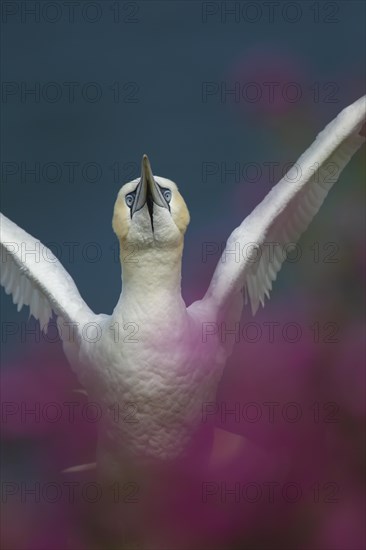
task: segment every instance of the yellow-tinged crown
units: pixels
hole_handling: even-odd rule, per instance
[[[140,246],[170,246],[181,243],[190,220],[189,212],[185,202],[175,183],[163,177],[154,176],[154,181],[159,193],[168,197],[170,192],[170,199],[158,204],[148,197],[146,201],[138,210],[134,211],[134,206],[139,198],[141,178],[136,179],[126,184],[120,189],[115,203],[112,223],[113,229],[122,245],[133,243]]]

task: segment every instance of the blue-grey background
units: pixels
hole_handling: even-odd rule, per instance
[[[141,1],[128,3],[101,2],[99,13],[85,1],[75,10],[74,22],[61,2],[59,12],[49,6],[34,23],[35,16],[23,12],[20,2],[13,2],[17,9],[16,15],[3,2],[2,67],[3,88],[2,109],[2,209],[5,214],[43,242],[57,243],[61,248],[62,261],[76,281],[84,298],[96,312],[111,312],[120,290],[120,274],[111,246],[116,245],[111,228],[112,210],[117,191],[124,182],[137,176],[141,155],[146,152],[150,157],[154,172],[177,181],[189,207],[192,221],[187,235],[184,268],[184,284],[187,300],[200,296],[207,281],[202,281],[191,295],[187,290],[195,285],[200,274],[202,243],[210,240],[223,241],[274,182],[269,183],[265,171],[261,181],[236,183],[228,176],[222,184],[219,173],[202,182],[202,162],[255,163],[294,161],[322,129],[342,108],[362,94],[365,62],[364,3],[356,1],[328,3],[295,2],[296,10],[284,2],[270,14],[268,6],[259,2],[260,11],[242,11],[246,3]],[[273,114],[261,113],[258,104],[214,94],[203,103],[202,88],[204,82],[234,82],[233,71],[243,63],[242,82],[254,81],[253,72],[247,77],[247,68],[266,61],[274,76],[270,81],[276,81],[276,65],[291,66],[283,82],[294,80],[301,85],[302,99]],[[325,241],[334,240],[338,227],[337,220],[342,213],[342,197],[349,195],[356,183],[347,181],[347,170],[324,208],[322,230],[316,236]],[[41,176],[36,183],[30,174],[21,180],[21,162],[30,170],[37,161],[41,167],[52,161],[63,169],[58,174],[49,167],[49,179],[56,178],[55,184]],[[92,104],[82,97],[81,87],[95,81],[103,93],[101,98]],[[9,299],[2,296],[3,318],[9,320],[26,320],[27,313],[16,314]],[[38,104],[31,95],[21,99],[21,82],[30,88],[39,83],[41,94]],[[82,169],[89,162],[97,162],[101,170],[98,181],[92,183],[95,171],[83,178]],[[93,257],[96,249],[84,249],[90,241],[99,244],[103,256],[92,264],[83,255]],[[45,85],[55,81],[62,90],[60,100],[52,102],[55,91]],[[65,82],[75,82],[75,101],[71,104]],[[120,82],[120,103],[114,103],[114,92],[109,87]],[[69,257],[66,242],[77,242],[75,259]],[[73,183],[65,163],[78,162]],[[225,17],[225,10],[239,4],[241,11]],[[322,89],[318,100],[310,89],[315,83]],[[337,92],[329,96],[328,82],[337,84]],[[9,82],[18,87],[13,95],[7,93]],[[274,299],[280,299],[281,280]],[[116,163],[120,165],[120,176],[115,175]],[[16,163],[15,169],[4,163]]]
[[[1,211],[52,249],[75,280],[82,295],[93,311],[111,313],[119,295],[121,283],[111,219],[116,195],[122,184],[138,176],[142,153],[148,153],[155,173],[176,181],[191,211],[183,264],[183,295],[188,303],[203,296],[219,255],[211,256],[203,263],[203,251],[207,241],[221,244],[281,176],[281,167],[296,160],[320,131],[342,109],[365,92],[365,3],[360,1],[320,2],[273,2],[231,2],[168,1],[94,2],[80,1],[72,17],[63,2],[2,2]],[[354,156],[301,242],[302,258],[296,263],[285,263],[265,311],[255,321],[298,322],[308,337],[315,322],[336,324],[341,341],[322,349],[306,366],[314,368],[306,400],[314,399],[315,388],[328,387],[327,401],[343,400],[351,407],[364,403],[362,372],[356,368],[364,308],[364,150]],[[265,398],[272,400],[271,388],[288,376],[306,355],[300,344],[295,348],[281,336],[274,349],[264,336],[255,350],[242,340],[229,363],[220,392],[234,383],[238,391],[249,384],[254,393],[245,397],[253,401],[256,388],[265,388]],[[2,356],[5,367],[27,368],[27,355],[40,353],[45,340],[36,345],[32,334],[25,336],[20,332],[29,318],[25,307],[19,314],[8,296],[1,292]],[[236,163],[259,166],[263,175],[254,181],[224,173]],[[359,539],[336,546],[337,536],[316,541],[319,547],[356,548]],[[20,446],[9,457],[12,468],[30,448]],[[263,95],[261,100],[249,100],[248,82]],[[301,93],[295,101],[285,94],[291,82]],[[94,172],[82,173],[88,163],[97,163],[99,174],[93,183]],[[22,94],[22,89],[39,86],[39,97]],[[221,92],[232,89],[237,81],[241,95],[236,98]],[[279,162],[272,179],[265,167],[268,162]],[[268,82],[277,86],[274,101],[268,99]],[[353,462],[331,472],[348,471],[355,470]],[[40,177],[23,173],[39,165]],[[73,102],[67,94],[72,81],[76,93]],[[69,177],[68,163],[76,163],[74,178]],[[91,102],[95,89],[101,90],[101,97]],[[74,257],[70,256],[68,243],[74,243]],[[18,327],[15,334],[7,334],[9,326]],[[210,166],[215,173],[207,175],[204,167]],[[242,318],[251,321],[248,308]],[[27,12],[36,4],[36,15]],[[326,255],[334,250],[334,262]],[[240,370],[243,363],[253,371]],[[286,399],[297,400],[292,391]],[[25,478],[29,466],[22,464]],[[212,95],[204,96],[207,85]],[[62,94],[55,100],[55,90]],[[48,175],[41,174],[48,165]]]

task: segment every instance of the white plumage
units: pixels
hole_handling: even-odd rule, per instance
[[[94,314],[82,299],[73,280],[49,249],[1,214],[1,284],[19,309],[26,305],[45,331],[53,311],[58,317],[58,324],[65,352],[73,369],[92,400],[99,403],[104,412],[99,432],[100,458],[118,462],[123,454],[158,459],[168,459],[182,456],[200,425],[202,403],[215,400],[216,389],[232,346],[221,342],[218,335],[207,342],[202,338],[202,326],[206,322],[239,321],[241,313],[243,287],[249,297],[253,315],[268,296],[283,261],[283,246],[297,241],[317,212],[342,170],[364,141],[360,134],[366,113],[366,95],[342,111],[320,134],[296,164],[230,236],[227,243],[227,250],[233,250],[237,242],[246,253],[237,258],[224,252],[204,298],[187,308],[182,299],[180,285],[184,233],[189,222],[188,210],[175,184],[164,178],[153,176],[147,156],[143,157],[141,178],[123,186],[118,195],[114,211],[113,228],[120,242],[123,286],[120,299],[111,316]],[[114,408],[118,404],[130,412],[130,421],[116,421]],[[137,251],[132,262],[130,257],[131,245]]]

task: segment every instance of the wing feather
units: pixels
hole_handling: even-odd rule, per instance
[[[66,322],[76,324],[76,334],[78,334],[78,327],[82,328],[82,324],[88,322],[95,317],[80,295],[74,281],[58,260],[49,249],[2,214],[0,214],[0,236],[1,270],[0,281],[5,290],[6,294],[11,294],[13,302],[19,312],[24,305],[30,307],[30,314],[39,320],[42,330],[46,330],[49,322],[52,317],[52,311]]]
[[[242,252],[250,245],[255,245],[257,252],[256,258],[247,253],[242,255],[239,262],[230,254],[224,252],[217,266],[204,300],[216,309],[223,308],[230,298],[244,287],[249,297],[253,314],[255,314],[260,304],[264,304],[265,296],[269,297],[269,293],[286,256],[283,252],[289,243],[296,243],[300,236],[305,231],[323,203],[329,191],[339,177],[340,173],[365,140],[361,133],[366,117],[366,96],[364,96],[343,110],[317,137],[315,141],[286,174],[272,189],[264,199],[230,236],[227,242],[226,250],[232,250],[239,241]]]

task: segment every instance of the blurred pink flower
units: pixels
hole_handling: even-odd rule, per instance
[[[309,92],[306,78],[307,72],[304,61],[295,57],[288,52],[282,51],[272,44],[260,44],[245,51],[241,57],[234,63],[229,72],[227,88],[231,89],[238,82],[240,99],[237,103],[248,113],[266,116],[270,115],[283,117],[283,115],[304,104],[309,98]]]
[[[313,331],[314,301],[303,291],[294,301],[290,297],[279,306],[275,300],[253,319],[245,312],[240,327],[240,337],[223,377],[215,403],[204,404],[202,411],[202,432],[198,436],[187,459],[144,468],[133,463],[121,469],[121,478],[103,488],[103,498],[93,503],[82,497],[80,488],[99,483],[93,472],[77,473],[67,476],[59,472],[69,465],[92,461],[95,443],[95,427],[79,414],[72,425],[64,419],[58,422],[23,423],[16,414],[9,415],[2,434],[9,448],[20,442],[27,441],[29,452],[25,460],[13,451],[20,463],[8,465],[4,481],[19,484],[25,480],[30,486],[37,480],[44,484],[53,483],[64,489],[66,483],[77,483],[74,502],[66,492],[58,502],[52,503],[44,499],[37,503],[30,497],[22,504],[19,492],[5,503],[7,527],[3,536],[8,548],[34,550],[46,549],[127,548],[165,548],[174,549],[258,547],[263,548],[355,548],[361,539],[363,459],[361,442],[364,404],[361,341],[363,327],[354,324],[340,330],[336,342],[326,342]],[[61,353],[50,348],[33,350],[27,358],[7,367],[2,375],[6,402],[25,402],[29,407],[38,402],[44,405],[50,402],[81,401],[85,398],[72,392],[77,383]],[[205,460],[202,450],[206,449],[213,423],[218,429],[212,454]],[[20,520],[24,527],[22,531],[16,528]],[[121,492],[116,500],[116,486]]]

